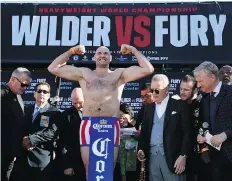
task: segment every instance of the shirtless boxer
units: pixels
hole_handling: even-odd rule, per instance
[[[84,96],[83,117],[119,117],[119,111],[120,101],[123,90],[125,83],[136,80],[149,75],[153,73],[154,69],[151,63],[134,47],[125,44],[121,46],[121,54],[127,54],[132,53],[138,59],[139,66],[132,66],[128,68],[119,68],[113,71],[109,70],[109,65],[112,60],[111,54],[108,48],[103,46],[99,47],[96,51],[94,58],[96,65],[96,70],[93,71],[88,68],[82,67],[75,67],[70,65],[66,65],[68,58],[73,54],[84,54],[85,50],[84,46],[80,45],[72,48],[59,56],[49,65],[48,70],[53,74],[57,76],[65,79],[74,81],[78,81],[83,91]],[[89,140],[89,135],[85,135],[84,138],[80,138],[81,150],[82,157],[85,167],[86,171],[86,175],[88,174]],[[114,162],[116,163],[118,152],[118,147],[119,141],[115,139]],[[119,137],[119,130],[115,134]],[[85,127],[89,128],[90,124],[84,126]],[[87,120],[83,119],[83,123]],[[83,127],[82,123],[81,127]]]

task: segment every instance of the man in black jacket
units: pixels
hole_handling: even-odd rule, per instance
[[[54,144],[58,136],[61,122],[61,114],[58,109],[52,106],[48,102],[50,95],[50,85],[45,82],[41,82],[36,85],[34,94],[35,102],[35,106],[29,107],[25,110],[26,117],[25,124],[25,134],[22,141],[22,144],[27,151],[28,165],[27,176],[27,180],[42,181],[40,180],[47,181],[52,181],[53,167],[52,162],[54,158]]]
[[[232,181],[232,174],[231,170],[232,166],[232,86],[223,84],[219,79],[219,73],[218,68],[215,64],[211,62],[205,61],[198,66],[194,70],[194,75],[197,81],[197,85],[202,91],[206,93],[206,97],[202,101],[202,106],[200,110],[200,117],[202,120],[202,122],[208,122],[209,126],[209,132],[212,136],[212,138],[208,140],[200,135],[198,135],[197,139],[200,144],[204,143],[207,141],[211,143],[215,147],[210,147],[211,154],[212,172],[213,181]],[[221,145],[220,150],[215,149],[220,145]]]
[[[166,75],[161,74],[157,74],[152,77],[151,89],[155,103],[147,105],[144,109],[144,114],[142,127],[141,134],[141,139],[139,144],[139,148],[138,155],[140,160],[144,155],[146,158],[146,169],[149,173],[149,181],[185,181],[185,176],[186,158],[188,154],[190,137],[190,121],[188,111],[188,106],[181,100],[176,100],[169,97],[168,90],[169,81]]]
[[[71,97],[73,106],[62,113],[62,114],[65,118],[67,120],[66,129],[65,128],[66,133],[63,134],[67,135],[63,137],[64,144],[63,144],[67,152],[64,154],[60,164],[63,170],[64,175],[66,176],[66,180],[85,180],[85,171],[81,156],[80,149],[79,136],[79,132],[80,126],[82,119],[82,109],[84,101],[83,94],[81,88],[75,88],[72,92]]]
[[[191,116],[191,133],[192,133],[190,141],[190,148],[189,155],[187,161],[187,170],[186,175],[187,181],[211,181],[212,179],[210,176],[210,172],[211,172],[210,168],[209,159],[210,159],[209,152],[207,145],[199,145],[197,142],[196,138],[199,133],[199,129],[202,128],[202,122],[200,121],[199,114],[200,104],[203,97],[202,93],[198,94],[197,85],[196,81],[194,77],[190,75],[185,75],[181,82],[180,87],[180,96],[181,100],[186,101],[188,104],[190,109],[189,113]]]
[[[14,176],[15,171],[22,175],[22,172],[16,168],[22,168],[20,165],[23,155],[23,150],[21,145],[22,133],[22,127],[24,116],[24,104],[21,95],[30,85],[31,77],[30,71],[27,68],[20,67],[14,70],[9,81],[6,85],[1,85],[1,122],[1,156],[1,175],[2,181],[6,180],[6,177],[8,177],[7,180],[14,180],[21,179],[19,175]],[[15,169],[11,172],[13,164]],[[11,163],[11,169],[9,167]]]

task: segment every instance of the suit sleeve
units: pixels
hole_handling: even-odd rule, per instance
[[[74,159],[73,153],[77,152],[79,150],[75,150],[74,143],[72,142],[73,138],[72,140],[72,135],[70,131],[72,130],[71,127],[70,123],[68,119],[68,117],[64,118],[66,119],[66,125],[64,126],[63,133],[63,138],[64,146],[67,151],[63,157],[63,169],[74,168],[75,164],[76,161],[78,161]]]
[[[141,115],[141,119],[144,120],[141,125],[141,131],[139,141],[139,150],[143,150],[144,152],[145,148],[145,144],[147,144],[145,140],[147,139],[145,139],[146,137],[146,131],[149,131],[147,130],[146,129],[147,125],[145,124],[147,124],[146,113],[147,110],[145,106],[143,109],[143,114]]]
[[[185,103],[181,102],[181,129],[183,133],[183,137],[181,151],[181,155],[188,155],[188,151],[190,150],[190,146],[189,142],[190,144],[191,130],[191,118],[190,114],[191,115],[189,111],[189,107],[187,103]]]
[[[136,130],[138,130],[140,125],[141,125],[143,121],[142,122],[143,118],[144,106],[142,106],[138,113],[137,117],[136,118],[136,126],[135,124]]]
[[[225,133],[227,137],[227,139],[231,139],[232,141],[232,95],[231,94],[231,99],[230,110],[228,114],[230,114],[230,124],[228,125],[231,125],[229,128],[228,126],[228,128],[225,132]]]
[[[40,131],[33,133],[35,134],[29,135],[30,143],[31,141],[31,146],[33,146],[33,147],[38,145],[41,144],[48,142],[53,142],[56,137],[57,139],[58,133],[58,124],[60,117],[59,119],[60,112],[57,111],[51,118],[52,118],[52,124],[49,124],[49,126]]]

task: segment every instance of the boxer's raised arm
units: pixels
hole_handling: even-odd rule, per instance
[[[128,51],[135,55],[138,61],[139,65],[140,66],[132,66],[124,69],[123,74],[122,72],[121,78],[123,79],[125,83],[127,82],[134,81],[149,75],[153,73],[154,71],[154,67],[152,65],[143,54],[140,53],[137,49],[133,47],[128,45],[124,45]],[[124,52],[121,49],[122,53]],[[123,46],[122,49],[124,48]],[[126,51],[125,53],[127,53]]]
[[[82,68],[78,68],[70,65],[66,65],[67,62],[70,56],[74,53],[82,54],[85,52],[79,49],[81,48],[78,46],[73,48],[72,48],[59,56],[49,65],[48,70],[52,74],[65,79],[70,80],[78,81],[79,80],[82,78],[83,78]]]

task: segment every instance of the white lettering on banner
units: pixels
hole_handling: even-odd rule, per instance
[[[171,79],[171,83],[178,84],[181,82],[181,79]]]
[[[92,146],[92,150],[95,155],[100,157],[104,157],[106,160],[108,155],[109,154],[108,151],[108,142],[111,141],[111,140],[107,138],[103,140],[102,139],[104,138],[100,138],[98,139],[94,142]],[[99,143],[100,141],[100,149],[99,151],[97,146]]]
[[[188,16],[186,15],[180,15],[180,23],[179,23],[178,23],[177,16],[175,15],[171,15],[170,18],[170,30],[169,32],[168,28],[164,28],[164,23],[168,21],[168,16],[155,16],[155,21],[156,27],[155,34],[155,47],[164,47],[163,42],[164,36],[169,34],[170,32],[170,41],[173,46],[177,47],[181,47],[185,46],[188,42]],[[208,20],[206,16],[200,15],[190,15],[190,45],[193,46],[198,46],[200,45],[199,40],[200,40],[202,46],[208,46],[208,41],[207,34],[206,34],[208,30]],[[216,15],[209,15],[209,21],[213,31],[214,35],[215,45],[217,46],[221,46],[223,45],[222,40],[222,36],[224,28],[226,21],[226,15],[219,15],[219,19],[217,23],[217,19]],[[180,34],[180,38],[178,41],[178,34]],[[178,24],[180,25],[178,29]]]
[[[32,22],[30,22],[31,16],[22,16],[21,22],[19,16],[12,16],[12,45],[16,45],[16,46],[25,44],[27,46],[35,46],[38,34],[38,31],[40,31],[39,44],[39,46],[74,46],[78,44],[78,43],[82,44],[86,46],[99,46],[103,45],[106,46],[110,46],[109,34],[111,26],[111,22],[109,18],[105,16],[82,16],[79,18],[75,16],[62,16],[62,27],[61,38],[57,40],[57,26],[58,28],[57,16],[32,16]],[[89,22],[93,22],[94,20],[93,27],[89,26]],[[88,35],[92,35],[92,40],[88,40]],[[49,32],[47,30],[49,26]]]
[[[163,28],[163,23],[164,21],[168,21],[168,16],[156,16],[155,19],[156,26],[155,37],[155,45],[158,47],[163,47],[163,35],[168,34],[168,30],[167,28]]]
[[[99,157],[104,157],[102,158],[107,159],[109,153],[108,152],[108,142],[112,141],[108,138],[107,138],[103,140],[102,139],[104,138],[100,138],[93,142],[92,148],[93,154]],[[101,173],[105,171],[105,161],[101,160],[100,160],[96,162],[96,167],[95,171],[96,171],[101,174]],[[105,178],[101,175],[97,175],[96,177],[96,181],[100,181],[101,180]],[[100,148],[100,150],[97,149]]]
[[[215,15],[214,15],[210,15],[209,18],[209,20],[211,24],[214,34],[215,45],[217,46],[221,46],[223,45],[222,40],[222,36],[224,28],[226,21],[226,15],[221,15],[219,16],[219,20],[217,24],[217,20]]]
[[[96,176],[96,181],[99,181],[104,179],[105,178],[101,175],[102,176]]]
[[[30,27],[30,16],[22,16],[21,24],[19,21],[19,16],[12,16],[12,45],[22,45],[24,36],[25,34],[25,45],[35,45],[38,32],[38,29],[40,20],[40,16],[33,16],[32,20],[32,24]]]
[[[96,171],[100,173],[103,173],[101,172],[105,171],[105,162],[101,160],[100,160],[96,162]]]
[[[79,35],[79,19],[77,17],[73,16],[64,16],[63,18],[62,35],[62,44],[60,45],[65,46],[72,46],[78,43]],[[71,36],[69,35],[70,31],[71,28]],[[70,29],[70,24],[72,24],[72,25]],[[71,37],[70,39],[68,38]]]
[[[86,46],[111,46],[109,35],[111,31],[115,32],[118,29],[112,30],[111,24],[115,24],[114,18],[111,19],[106,16],[63,16],[59,19],[58,16],[34,16],[25,15],[21,16],[12,16],[12,46],[19,46],[23,45],[28,46],[74,46],[78,44],[82,44]],[[148,35],[154,32],[154,38],[152,44],[156,47],[164,47],[167,41],[163,41],[169,39],[171,45],[175,47],[183,47],[187,45],[192,46],[209,46],[209,40],[208,35],[213,33],[214,42],[214,46],[223,46],[223,33],[227,19],[225,14],[218,15],[214,14],[211,14],[207,16],[203,15],[194,15],[168,15],[154,16],[155,24],[152,23],[154,31],[152,32],[147,31]],[[168,60],[168,57],[151,57],[156,53],[151,52],[150,60]],[[132,61],[136,61],[136,57],[132,57]],[[119,41],[117,36],[115,41]],[[131,32],[135,30],[127,30]]]
[[[170,41],[173,46],[178,47],[182,47],[186,45],[187,45],[188,41],[188,17],[187,15],[185,16],[180,16],[180,24],[179,22],[180,31],[178,31],[178,16],[170,16],[170,32],[174,32],[170,34]],[[178,35],[180,36],[180,40],[178,40]]]

